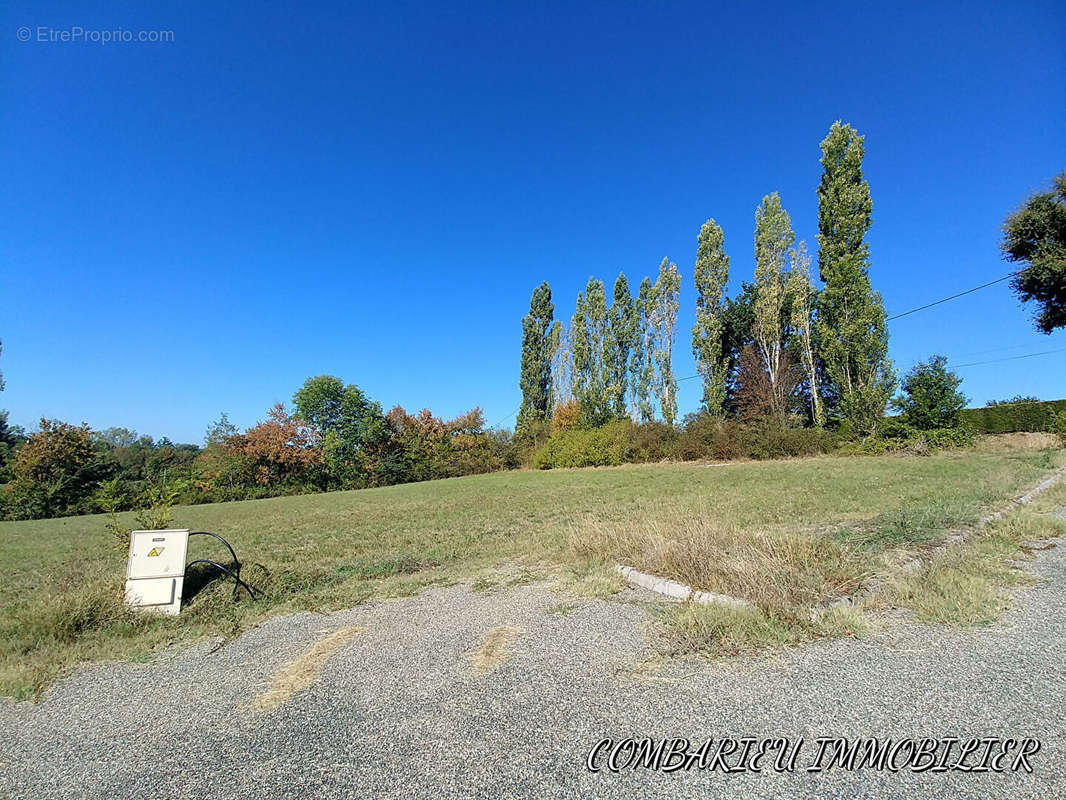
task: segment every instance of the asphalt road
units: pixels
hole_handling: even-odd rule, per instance
[[[167,652],[150,665],[119,664],[88,667],[55,686],[39,705],[0,703],[0,798],[383,798],[639,797],[1066,798],[1066,544],[1044,551],[1029,567],[1044,580],[1015,596],[1014,609],[992,628],[967,632],[898,622],[866,638],[808,645],[777,656],[709,663],[690,659],[648,664],[647,612],[640,602],[579,601],[571,614],[549,613],[562,600],[543,587],[523,587],[486,595],[455,586],[329,615],[280,617],[222,647],[213,642]],[[869,767],[807,769],[818,761],[818,737],[901,739],[990,737],[1039,740],[1039,751],[1026,757],[1033,771],[1010,769],[1021,743],[999,762],[1005,772],[879,770]],[[326,661],[320,680],[274,711],[257,710],[253,703],[275,673],[326,634],[351,625],[363,628]],[[690,769],[607,768],[612,746],[602,746],[587,769],[588,752],[603,739],[619,740],[688,738],[695,753]],[[493,628],[515,628],[493,654],[499,665],[481,673],[470,658]],[[755,763],[750,756],[774,737],[789,737],[792,772],[772,769],[779,747]],[[745,760],[724,756],[725,766],[748,768],[726,773],[711,755],[724,737],[744,749],[743,736],[752,738]],[[940,743],[935,756],[953,767],[958,753]],[[696,749],[710,737],[714,740],[701,769]],[[909,744],[897,748],[897,763],[908,763]],[[963,763],[981,766],[980,748]]]

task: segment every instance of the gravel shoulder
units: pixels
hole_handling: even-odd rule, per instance
[[[810,644],[772,656],[710,662],[696,659],[656,661],[646,639],[648,595],[627,592],[621,601],[570,600],[541,585],[482,594],[463,586],[430,589],[415,597],[370,604],[334,614],[279,617],[229,643],[209,642],[165,652],[149,665],[108,664],[86,667],[53,687],[40,704],[0,702],[0,798],[249,798],[311,796],[318,798],[635,797],[1048,798],[1066,794],[1066,546],[1042,551],[1028,567],[1041,578],[1036,586],[1017,592],[1013,609],[991,628],[968,631],[890,622],[863,639]],[[805,755],[796,772],[724,773],[710,770],[591,772],[585,768],[588,751],[604,737],[708,738],[801,737],[812,755],[816,737],[1035,737],[1042,743],[1030,773],[894,773],[876,770],[804,772]],[[274,710],[263,711],[254,704],[276,673],[330,633],[359,628],[325,660],[320,679]]]

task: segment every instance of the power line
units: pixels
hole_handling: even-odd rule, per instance
[[[1044,351],[1016,356],[1007,357],[982,361],[953,365],[955,369],[966,367],[982,365],[1006,361],[1022,359],[1051,354],[1062,352],[1066,352],[1066,348],[1060,348],[1054,350]]]
[[[1013,345],[987,349],[979,351],[972,351],[968,353],[963,353],[958,355],[959,358],[970,357],[984,355],[991,353],[995,353],[1026,348],[1032,345],[1029,343],[1022,343]]]
[[[1043,351],[1020,355],[967,363],[950,365],[952,369],[976,366],[1034,357],[1062,352],[1066,352],[1066,348],[1053,349],[1055,350]],[[698,374],[676,379],[678,383],[684,381],[702,377]]]
[[[898,319],[938,305],[999,283],[1018,275],[1020,271],[1014,272],[992,281],[963,291],[950,296],[904,312],[886,318],[886,322]]]
[[[501,424],[517,414],[521,408],[520,404],[514,411],[499,420],[498,422],[491,426],[491,428],[498,428]]]

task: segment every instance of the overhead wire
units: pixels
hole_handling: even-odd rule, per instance
[[[949,296],[886,318],[886,322],[895,320],[916,313],[977,291],[1002,282],[1018,275],[1022,271],[1016,271],[994,280]]]

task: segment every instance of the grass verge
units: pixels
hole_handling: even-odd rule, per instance
[[[968,626],[991,624],[1010,606],[1010,587],[1030,585],[1037,579],[1021,565],[1024,560],[1031,557],[1034,549],[1056,546],[1055,542],[1032,544],[1066,533],[1066,523],[1047,514],[1020,509],[974,533],[964,541],[945,548],[926,561],[917,573],[894,577],[884,591],[880,603],[910,608],[918,619],[929,622]]]
[[[688,642],[722,640],[726,651],[745,641],[773,641],[780,624],[807,636],[824,635],[798,612],[815,598],[848,589],[879,564],[886,551],[936,542],[940,525],[968,525],[1064,461],[1062,451],[946,452],[928,457],[835,457],[719,465],[663,464],[598,469],[509,472],[377,489],[178,508],[174,526],[214,531],[233,543],[262,599],[232,602],[230,585],[211,582],[172,619],[130,614],[121,603],[126,554],[114,548],[101,516],[0,524],[0,695],[35,698],[53,680],[84,661],[148,658],[159,646],[212,634],[235,635],[276,613],[346,608],[370,598],[408,595],[433,585],[481,578],[485,591],[552,577],[572,595],[609,596],[623,585],[611,568],[612,559],[627,559],[640,570],[676,570],[672,575],[705,589],[753,598],[765,619],[714,620],[714,611],[690,611]],[[219,557],[211,542],[193,541],[188,558]],[[753,631],[749,634],[724,634],[726,628]]]

